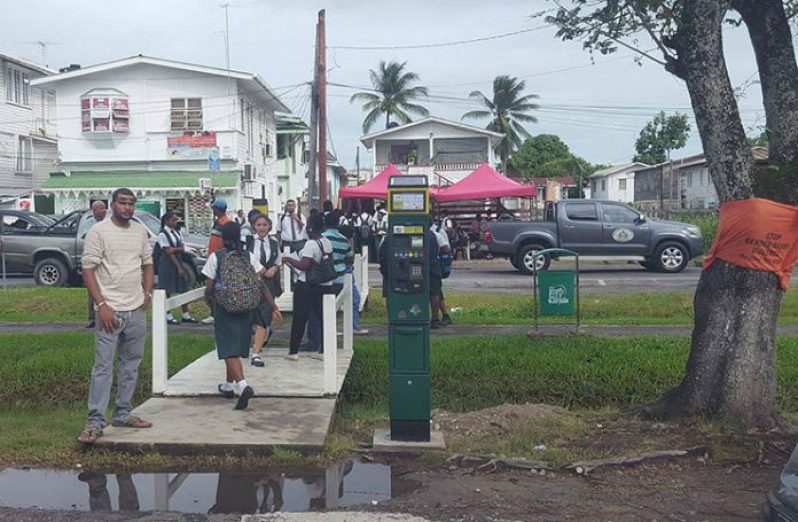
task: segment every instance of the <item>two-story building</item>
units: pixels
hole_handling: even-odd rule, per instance
[[[137,193],[139,207],[159,216],[167,210],[183,210],[190,231],[202,232],[209,229],[212,219],[208,203],[213,196],[226,198],[230,212],[263,204],[262,199],[276,200],[278,183],[272,169],[276,154],[275,111],[290,112],[268,85],[256,74],[137,55],[116,61],[72,70],[53,76],[32,80],[31,85],[56,91],[59,127],[58,168],[44,184],[42,191],[55,196],[55,212],[63,212],[86,207],[94,200],[108,200],[115,187],[129,187]]]
[[[615,201],[627,203],[634,203],[635,191],[635,172],[649,166],[641,162],[637,162],[627,164],[609,167],[595,172],[589,176],[591,197],[593,199]]]
[[[0,131],[0,207],[33,208],[32,198],[52,170],[57,159],[55,94],[50,88],[31,85],[34,80],[55,74],[56,70],[19,58],[0,53]],[[44,203],[36,210],[53,212]]]
[[[702,210],[718,208],[719,198],[708,169],[707,160],[705,154],[700,154],[665,162],[637,171],[635,175],[635,206],[647,212],[653,212],[657,210]],[[752,154],[763,175],[767,175],[765,168],[768,160],[768,150],[763,147],[752,147]]]
[[[427,174],[432,185],[444,186],[455,183],[467,176],[484,163],[495,164],[494,148],[504,135],[481,128],[435,117],[429,117],[417,121],[392,127],[363,136],[360,140],[372,155],[373,176],[385,169],[388,164],[394,164],[400,171],[415,174]]]

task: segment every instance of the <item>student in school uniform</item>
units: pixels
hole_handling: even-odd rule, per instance
[[[209,256],[202,272],[206,277],[205,299],[214,312],[214,332],[218,358],[225,361],[226,369],[226,381],[217,386],[221,395],[227,398],[239,397],[234,408],[240,410],[247,408],[249,401],[254,395],[254,390],[245,379],[241,358],[248,358],[251,345],[253,318],[252,311],[245,313],[230,313],[213,302],[213,291],[221,266],[224,262],[225,256],[234,255],[245,255],[249,260],[253,269],[261,275],[265,272],[257,256],[244,250],[240,238],[240,226],[234,222],[230,222],[221,227],[221,237],[224,248]],[[280,322],[282,317],[269,290],[263,285],[261,289],[263,298],[270,305],[273,322]]]
[[[282,257],[277,241],[269,236],[272,226],[272,222],[270,218],[262,213],[254,217],[253,226],[255,234],[249,251],[257,256],[263,270],[261,274],[265,284],[275,299],[282,294],[280,279],[280,268],[282,264]],[[251,349],[250,360],[251,365],[258,367],[265,366],[261,355],[264,345],[270,340],[272,333],[271,325],[272,311],[271,305],[264,300],[255,312],[254,322],[255,330]]]
[[[167,297],[188,291],[188,282],[189,276],[183,263],[182,256],[185,251],[182,235],[177,228],[179,213],[170,210],[161,217],[161,230],[156,241],[161,252],[158,259],[158,288],[166,291]],[[199,322],[190,315],[188,304],[183,304],[182,309],[182,323],[196,323]],[[171,310],[167,312],[167,324],[180,324],[181,321],[175,320]]]
[[[277,226],[277,231],[281,240],[282,246],[288,246],[292,253],[299,252],[303,247],[308,238],[305,223],[296,208],[296,204],[294,200],[288,200],[286,204],[284,213],[280,217]]]

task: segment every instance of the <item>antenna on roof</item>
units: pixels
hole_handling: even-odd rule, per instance
[[[40,47],[41,57],[41,65],[47,65],[47,50],[48,46],[55,45],[59,45],[61,42],[56,42],[41,40],[35,41],[26,41],[21,43],[32,45],[37,45]]]

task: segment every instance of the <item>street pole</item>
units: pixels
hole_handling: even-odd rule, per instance
[[[318,198],[316,179],[317,151],[318,123],[318,72],[319,50],[319,27],[317,23],[316,30],[316,42],[314,60],[314,77],[311,86],[311,98],[310,131],[309,148],[308,175],[308,210],[314,207]]]
[[[319,109],[318,124],[318,147],[319,151],[318,155],[319,189],[319,207],[320,211],[322,202],[328,199],[326,169],[327,163],[327,104],[326,95],[327,87],[326,76],[327,72],[326,61],[326,19],[325,10],[321,9],[318,14],[319,36],[318,79],[318,105]]]
[[[3,244],[4,232],[4,221],[1,217],[0,220],[0,260],[2,272],[3,289],[6,290],[7,288],[6,260],[5,249],[5,245]]]

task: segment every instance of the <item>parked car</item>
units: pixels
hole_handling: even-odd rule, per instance
[[[619,259],[633,259],[649,270],[670,273],[680,272],[686,267],[690,259],[703,254],[704,243],[700,229],[696,226],[679,222],[650,219],[630,206],[616,202],[579,199],[545,203],[544,220],[538,221],[489,222],[486,241],[492,254],[498,257],[508,257],[515,268],[526,274],[532,274],[534,269],[547,270],[552,257],[537,255],[539,251],[551,248],[561,248],[574,251],[583,256],[597,257],[606,260]]]
[[[32,274],[37,285],[57,287],[79,283],[81,274],[81,258],[86,235],[91,226],[95,222],[91,211],[83,209],[74,211],[56,219],[30,212],[22,212],[20,217],[7,211],[2,211],[4,223],[2,243],[6,259],[6,269],[9,274]],[[186,234],[184,238],[186,252],[192,261],[191,266],[186,262],[186,270],[190,277],[189,284],[193,287],[201,277],[201,271],[207,256],[208,237]],[[153,215],[142,211],[136,211],[134,219],[144,225],[153,246],[160,231],[160,220]],[[14,219],[25,223],[9,223],[16,226],[5,226]]]

